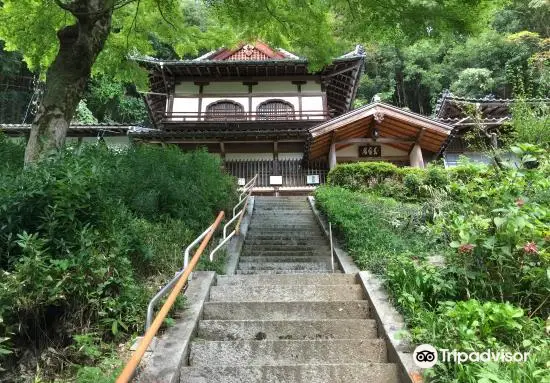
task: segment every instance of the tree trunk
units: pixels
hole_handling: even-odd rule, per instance
[[[64,145],[68,128],[90,76],[92,67],[98,55],[102,50],[110,32],[113,8],[109,1],[85,0],[78,0],[69,11],[77,18],[76,24],[62,28],[58,33],[60,47],[57,55],[53,63],[47,72],[46,87],[44,97],[32,124],[31,131],[25,153],[25,164],[35,162],[47,153],[61,149]]]

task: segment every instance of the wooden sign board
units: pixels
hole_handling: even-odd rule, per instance
[[[363,146],[359,146],[359,157],[381,157],[381,146],[379,145],[367,145]]]

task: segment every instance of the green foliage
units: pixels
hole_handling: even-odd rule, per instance
[[[451,84],[451,89],[454,93],[463,97],[470,97],[474,98],[481,97],[488,94],[493,93],[495,82],[489,69],[483,68],[467,68],[460,72],[456,81]]]
[[[525,316],[523,310],[507,303],[483,302],[474,299],[460,302],[442,302],[435,311],[418,314],[413,322],[417,326],[411,329],[412,340],[416,343],[429,343],[438,348],[455,349],[464,352],[476,351],[481,352],[490,349],[494,352],[529,353],[526,363],[468,363],[460,364],[439,362],[433,369],[425,370],[430,382],[445,382],[452,381],[469,383],[480,382],[525,382],[530,383],[547,382],[550,377],[547,363],[550,358],[550,343],[544,329],[544,322],[538,318],[532,319]]]
[[[211,49],[221,46],[220,36],[230,38],[233,34],[231,30],[222,24],[218,24],[205,13],[203,23],[198,25],[188,15],[196,12],[195,8],[202,8],[205,4],[184,0],[178,1],[149,0],[136,2],[113,1],[116,6],[113,15],[113,28],[107,41],[94,66],[94,74],[107,74],[111,77],[123,82],[135,82],[141,88],[147,88],[146,72],[138,67],[136,63],[127,60],[128,56],[138,52],[143,55],[151,55],[155,53],[153,41],[163,41],[174,47],[180,55],[197,54],[199,50],[207,48]],[[4,41],[6,50],[21,52],[30,70],[44,73],[53,61],[58,51],[59,44],[56,34],[61,28],[72,24],[76,21],[71,14],[60,7],[53,1],[38,2],[30,0],[4,0],[0,12],[0,39]]]
[[[328,183],[331,185],[346,187],[352,190],[356,190],[364,187],[368,187],[381,182],[397,173],[397,167],[391,163],[383,162],[360,162],[358,163],[346,164],[340,165],[331,170],[328,175]]]
[[[511,125],[514,132],[514,139],[518,142],[540,145],[544,148],[550,147],[550,106],[543,104],[529,104],[520,98],[512,107],[513,118],[511,121]]]
[[[130,334],[141,331],[146,306],[155,289],[182,266],[181,248],[210,223],[214,214],[228,205],[235,194],[232,178],[221,171],[219,160],[205,152],[185,154],[174,148],[139,147],[115,152],[98,145],[62,153],[18,172],[0,172],[0,230],[0,337],[11,339],[0,350],[14,350],[10,355],[0,351],[7,363],[14,363],[31,344],[39,351],[53,343],[58,347],[71,347],[75,349],[64,357],[73,363],[85,365],[103,360],[105,355],[103,342],[119,342]],[[94,376],[100,370],[83,368],[78,375]],[[61,365],[48,366],[49,373],[60,369]],[[3,148],[11,143],[2,143],[0,153],[9,152]]]
[[[434,197],[434,189],[444,191],[449,183],[449,177],[446,171],[442,167],[435,165],[431,165],[426,169],[407,167],[399,168],[390,163],[384,162],[367,162],[363,163],[358,163],[338,165],[328,173],[328,185],[339,186],[352,190],[366,190],[370,189],[385,197],[393,197],[399,199],[413,201],[424,201]]]
[[[378,273],[383,272],[389,259],[395,255],[408,251],[419,256],[430,254],[430,245],[421,239],[411,223],[411,217],[418,211],[417,207],[386,198],[377,197],[366,193],[362,194],[353,192],[339,187],[324,187],[317,188],[315,196],[317,204],[324,212],[337,230],[345,239],[349,250],[356,263],[362,268],[367,268]]]
[[[100,122],[112,123],[111,122],[136,124],[149,122],[146,108],[143,100],[133,87],[125,85],[106,76],[97,76],[97,78],[92,79],[89,84],[85,95],[86,103]]]
[[[163,148],[144,145],[129,150],[125,156],[121,156],[110,168],[110,176],[107,187],[113,195],[123,199],[131,210],[140,216],[152,220],[158,217],[169,217],[184,220],[189,227],[196,230],[206,227],[219,211],[227,209],[234,204],[234,179],[226,174],[220,177],[220,170],[222,166],[220,160],[204,151],[199,151],[183,154],[179,148],[172,146]]]
[[[97,124],[98,122],[97,118],[95,117],[88,107],[85,99],[79,101],[79,103],[76,110],[75,115],[73,119],[75,122],[83,124]]]
[[[10,173],[17,172],[21,170],[23,166],[23,161],[25,149],[25,144],[23,140],[19,139],[10,139],[0,132],[0,177],[2,173]]]
[[[526,363],[439,363],[424,373],[430,382],[550,382],[550,348],[543,321],[550,315],[548,300],[550,296],[550,161],[547,150],[531,144],[517,144],[512,147],[516,163],[504,164],[501,168],[464,162],[459,166],[448,170],[435,166],[424,169],[399,168],[393,176],[372,187],[365,187],[361,173],[335,172],[347,176],[337,179],[347,187],[352,186],[355,191],[332,186],[320,187],[316,193],[316,201],[345,241],[350,254],[358,265],[381,275],[399,310],[404,314],[413,344],[429,343],[437,347],[465,352],[487,350],[531,353]],[[379,195],[392,195],[392,200]]]

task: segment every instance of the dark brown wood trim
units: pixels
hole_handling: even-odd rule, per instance
[[[201,119],[202,111],[202,106],[203,96],[202,96],[204,88],[204,84],[200,84],[199,86],[198,103],[198,117],[199,121]]]
[[[200,77],[194,76],[187,77],[183,76],[176,76],[176,81],[185,82],[231,82],[255,82],[262,81],[260,82],[279,81],[320,81],[319,76],[313,75],[296,75],[278,76],[274,76],[267,78],[264,76],[225,76],[225,75],[221,77],[209,76]]]
[[[202,96],[205,97],[221,97],[226,98],[231,97],[248,97],[249,94],[253,97],[296,97],[300,94],[297,92],[291,92],[269,93],[247,93],[241,92],[243,93],[203,93]],[[191,94],[175,93],[175,97],[180,98],[195,98],[199,97],[199,94]],[[322,92],[309,92],[304,94],[304,96],[309,97],[319,96],[323,96],[325,94]]]

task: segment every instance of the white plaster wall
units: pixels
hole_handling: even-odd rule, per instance
[[[252,161],[261,160],[273,160],[273,153],[226,153],[226,157],[225,155],[226,160],[248,160]]]
[[[207,94],[210,93],[219,93],[231,95],[238,94],[248,94],[248,86],[243,84],[242,82],[238,82],[212,82],[208,85],[203,86],[203,93]]]
[[[366,145],[367,144],[354,144],[347,147],[340,149],[336,151],[337,158],[342,157],[351,158],[349,157],[358,158],[358,147]],[[407,156],[408,152],[389,146],[385,145],[381,145],[382,157],[401,156]]]
[[[302,109],[304,115],[312,115],[310,119],[319,119],[319,120],[323,119],[322,112],[324,111],[323,104],[323,98],[320,96],[312,96],[308,97],[302,97]]]
[[[257,85],[253,86],[253,93],[270,93],[293,92],[297,93],[297,86],[290,81],[260,81]]]
[[[195,121],[198,119],[195,117],[189,117],[191,116],[195,116],[198,114],[198,110],[199,98],[174,98],[173,103],[173,112],[180,113],[184,113],[185,119],[187,121]],[[183,117],[174,117],[172,121],[183,121],[184,119]]]

